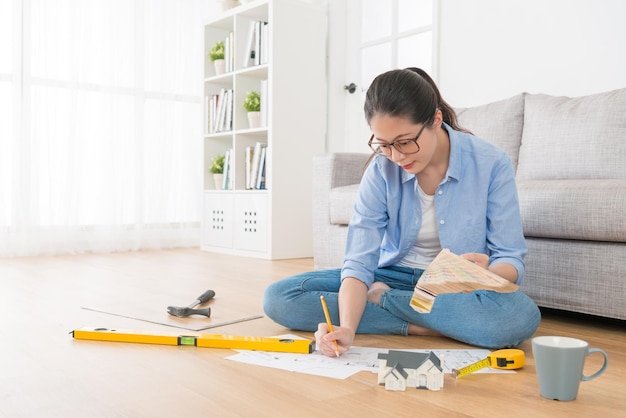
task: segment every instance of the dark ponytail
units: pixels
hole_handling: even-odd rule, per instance
[[[429,75],[421,69],[414,67],[410,67],[405,69],[388,71],[376,77],[368,89],[364,106],[365,116],[368,123],[375,114],[383,114],[395,117],[405,117],[417,124],[432,125],[436,109],[440,109],[443,116],[443,121],[455,130],[470,133],[465,129],[459,126],[456,114],[452,107],[444,101],[435,83]]]
[[[438,103],[438,107],[442,112],[443,117],[443,121],[450,126],[454,130],[460,131],[471,134],[472,133],[459,125],[456,113],[454,110],[442,97],[439,90],[434,81],[425,71],[419,68],[413,67],[409,67],[405,69],[414,72],[421,76],[425,80],[426,80],[433,90],[437,98]]]

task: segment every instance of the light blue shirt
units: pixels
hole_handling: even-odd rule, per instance
[[[444,124],[450,139],[450,155],[447,173],[435,192],[435,208],[440,245],[456,254],[472,252],[489,254],[491,264],[505,262],[514,266],[518,273],[517,285],[522,282],[525,266],[523,259],[527,252],[526,244],[523,233],[514,171],[509,157],[504,151],[489,142],[455,130]],[[421,209],[417,188],[417,177],[407,172],[383,155],[377,155],[367,168],[361,181],[352,219],[349,226],[344,263],[341,278],[354,277],[362,281],[369,287],[374,279],[374,272],[377,268],[395,265],[405,256],[414,243],[421,226]]]

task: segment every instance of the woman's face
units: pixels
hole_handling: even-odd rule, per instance
[[[430,162],[436,150],[437,139],[434,127],[429,127],[422,124],[413,124],[408,118],[376,114],[370,120],[370,127],[374,135],[373,142],[381,144],[382,148],[386,148],[390,154],[385,154],[387,158],[400,166],[409,173],[414,174],[420,173]],[[412,152],[418,147],[414,147],[413,140],[419,147],[419,152]],[[399,149],[407,149],[406,153],[401,152]],[[388,146],[393,143],[396,146]]]

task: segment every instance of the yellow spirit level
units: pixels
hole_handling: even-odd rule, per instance
[[[486,367],[501,369],[518,369],[523,367],[525,363],[524,351],[517,349],[503,349],[501,350],[497,350],[491,353],[484,359],[469,365],[460,369],[453,369],[452,373],[455,378],[458,378]]]
[[[120,342],[140,343],[178,346],[183,345],[210,348],[223,348],[253,350],[279,352],[300,353],[310,354],[315,350],[315,342],[307,339],[295,339],[273,338],[250,336],[236,336],[217,334],[205,334],[197,336],[167,335],[160,335],[142,332],[126,330],[118,330],[103,328],[81,328],[70,332],[75,339]]]

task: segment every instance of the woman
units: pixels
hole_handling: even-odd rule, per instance
[[[325,355],[336,356],[336,340],[339,353],[347,352],[357,333],[417,335],[443,335],[473,345],[490,348],[510,347],[520,344],[531,336],[539,325],[540,313],[536,305],[523,292],[503,293],[482,290],[468,293],[438,295],[431,313],[419,314],[409,304],[414,287],[424,270],[443,247],[514,283],[521,284],[525,267],[523,259],[527,251],[523,234],[513,168],[507,154],[495,146],[470,134],[458,126],[454,110],[442,99],[434,81],[421,69],[409,68],[386,72],[376,78],[368,90],[365,103],[365,115],[373,134],[368,142],[374,154],[363,175],[349,228],[343,268],[305,273],[273,283],[266,289],[264,304],[265,313],[275,321],[289,328],[315,332],[317,346]],[[325,297],[334,325],[333,332],[329,332],[320,303],[320,294]]]

